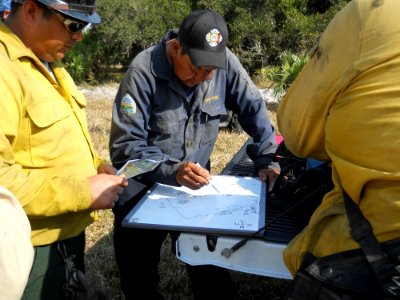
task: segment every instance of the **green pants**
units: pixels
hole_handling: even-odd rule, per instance
[[[51,300],[63,299],[62,286],[66,280],[66,275],[65,264],[58,248],[58,243],[64,243],[66,247],[68,255],[75,255],[74,262],[78,269],[84,272],[84,261],[85,235],[83,233],[75,237],[59,242],[47,245],[34,247],[35,256],[31,272],[23,295],[21,300],[53,299]]]

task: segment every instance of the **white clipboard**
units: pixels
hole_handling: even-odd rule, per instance
[[[225,175],[212,176],[213,184],[217,187],[217,191],[209,185],[197,190],[191,190],[185,187],[175,187],[156,183],[127,215],[122,222],[122,226],[127,227],[161,229],[188,232],[252,235],[266,224],[265,223],[266,184],[257,178]]]

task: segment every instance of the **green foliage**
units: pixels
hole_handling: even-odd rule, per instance
[[[76,43],[73,49],[67,53],[64,59],[64,63],[66,68],[71,75],[78,84],[84,81],[93,81],[95,76],[92,71],[92,66],[95,50],[95,44],[92,39],[90,32],[84,34],[85,37],[83,42]]]
[[[270,41],[271,46],[269,49],[270,57],[269,64],[275,64],[279,62],[281,54],[285,51],[290,51],[294,53],[303,53],[309,51],[317,42],[320,35],[334,15],[347,1],[343,0],[333,3],[334,0],[330,1],[327,0],[318,2],[329,2],[329,9],[323,13],[315,12],[314,8],[309,6],[310,1],[304,0],[279,0],[275,2],[274,13],[274,18],[275,24],[273,30],[273,35]]]
[[[272,84],[276,95],[280,95],[284,93],[293,82],[301,71],[303,67],[308,61],[308,55],[306,54],[297,55],[292,53],[289,51],[284,51],[281,56],[281,62],[280,66],[275,66],[268,68],[263,68],[258,72],[258,76],[267,78]]]
[[[93,29],[93,35],[95,42],[96,51],[95,56],[100,74],[106,77],[112,67],[118,64],[127,65],[138,52],[159,42],[167,30],[171,28],[178,27],[182,18],[190,11],[190,6],[183,1],[173,0],[119,0],[118,4],[113,0],[98,0],[97,5],[98,11],[104,21]]]
[[[127,66],[136,54],[142,50],[158,43],[167,31],[172,28],[177,28],[185,15],[196,9],[212,8],[221,14],[227,22],[230,34],[228,46],[239,58],[251,75],[263,67],[279,65],[282,52],[304,53],[310,50],[316,43],[320,34],[334,15],[348,0],[121,0],[117,2],[113,0],[97,0],[97,10],[104,21],[90,31],[90,38],[85,41],[84,51],[74,51],[68,56],[67,63],[69,67],[73,68],[79,78],[90,78],[90,73],[98,80],[106,80],[113,68],[117,65]],[[92,63],[88,69],[89,59]]]

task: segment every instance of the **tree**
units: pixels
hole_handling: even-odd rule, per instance
[[[99,80],[107,79],[110,70],[116,65],[127,66],[136,54],[142,50],[159,42],[169,28],[177,28],[185,15],[196,9],[212,8],[221,14],[227,22],[230,34],[228,46],[239,58],[251,75],[265,66],[278,65],[282,54],[285,50],[295,54],[307,53],[316,43],[320,34],[334,15],[349,0],[322,0],[325,4],[321,6],[319,1],[311,0],[119,0],[117,5],[114,0],[97,0],[98,11],[104,21],[86,33],[86,39],[66,57],[66,64],[70,71],[78,77],[86,80],[91,78]]]
[[[190,10],[190,6],[183,1],[175,0],[119,0],[117,6],[115,0],[98,0],[97,9],[103,20],[103,22],[92,30],[90,42],[95,43],[94,65],[99,77],[107,77],[108,71],[115,65],[121,65],[126,66],[138,52],[159,42],[168,29],[179,26],[181,20]]]

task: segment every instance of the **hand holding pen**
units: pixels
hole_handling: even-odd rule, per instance
[[[207,186],[208,184],[218,193],[219,193],[218,189],[216,187],[211,181],[211,176],[209,180],[208,179],[208,183]],[[198,163],[196,163],[197,166],[202,168],[200,164]]]
[[[211,176],[208,170],[202,167],[198,163],[190,162],[184,162],[180,167],[177,172],[176,179],[179,184],[187,187],[191,189],[195,190],[199,189],[204,186],[210,184]]]

